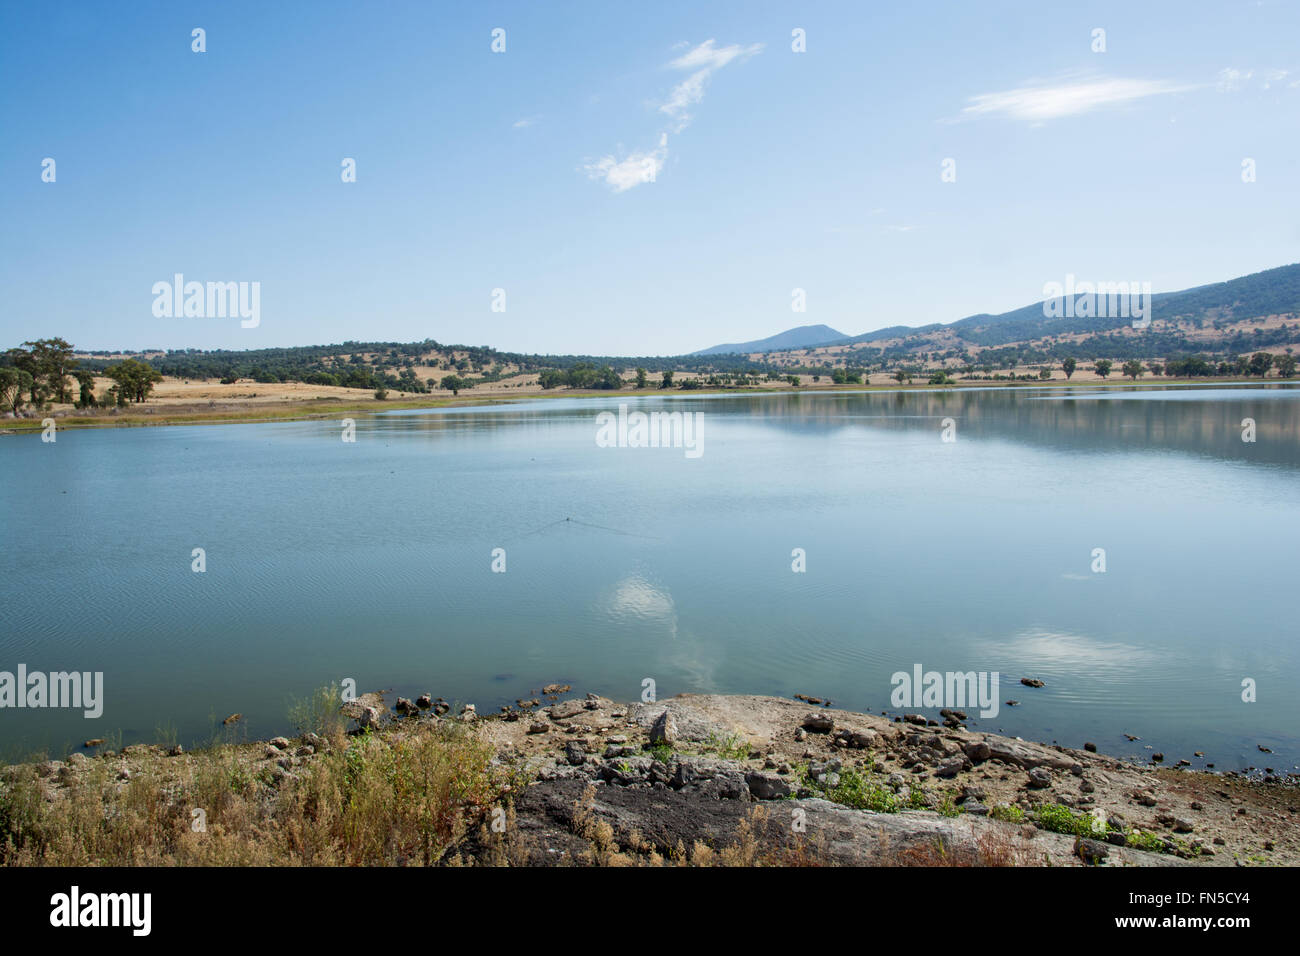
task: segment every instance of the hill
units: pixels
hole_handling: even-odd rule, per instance
[[[748,342],[717,345],[691,353],[695,356],[738,353],[751,353],[806,348],[844,340],[848,338],[845,334],[823,324],[818,324],[793,328],[766,338]]]

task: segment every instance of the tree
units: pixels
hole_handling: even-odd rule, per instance
[[[29,373],[22,369],[10,367],[0,367],[0,408],[9,410],[16,416],[19,412],[23,404],[22,398],[23,392],[30,389],[32,380]]]
[[[662,389],[668,389],[672,387],[674,374],[672,370],[665,370],[662,374],[662,380],[659,387]]]
[[[31,404],[38,404],[38,388],[40,372],[33,354],[25,349],[16,347],[6,351],[3,362],[27,374],[25,388],[29,393],[29,400]]]
[[[1129,377],[1134,381],[1145,373],[1142,363],[1136,360],[1127,360],[1122,367],[1122,374]]]
[[[1163,366],[1157,362],[1152,362],[1147,366],[1152,375],[1158,377],[1164,374]]]
[[[894,373],[893,378],[901,384],[910,377],[904,370],[900,369]]]
[[[788,376],[788,380],[789,384],[793,387],[799,387],[801,383],[799,376],[793,374]]]
[[[647,371],[643,368],[637,368],[636,373],[636,389],[644,389],[647,385]]]
[[[388,390],[381,385],[374,390],[374,397],[376,400],[383,401],[387,399],[388,394]]]
[[[1275,363],[1280,377],[1287,378],[1294,376],[1296,369],[1297,361],[1294,355],[1289,355],[1278,356]]]
[[[1068,381],[1076,369],[1077,364],[1075,358],[1071,357],[1066,357],[1062,363],[1062,367]]]
[[[1249,361],[1249,371],[1251,375],[1265,376],[1274,363],[1274,357],[1271,353],[1263,352],[1258,352],[1253,355]]]
[[[73,346],[65,340],[56,337],[22,343],[31,347],[31,354],[36,366],[35,376],[45,379],[55,400],[61,403],[70,402],[69,375],[79,362],[72,358]]]
[[[454,396],[458,396],[459,391],[463,388],[467,389],[472,387],[472,383],[468,380],[454,374],[443,377],[441,383],[441,387],[445,390],[451,390]]]
[[[162,375],[148,364],[129,358],[119,364],[109,367],[104,371],[105,376],[117,383],[120,395],[124,398],[123,404],[127,401],[142,402],[146,401],[155,383],[162,380]]]
[[[1094,370],[1103,379],[1108,377],[1113,367],[1113,362],[1105,359],[1095,361]]]
[[[76,405],[80,408],[93,408],[97,404],[94,393],[94,374],[87,370],[79,370],[74,373],[79,385],[79,395]]]

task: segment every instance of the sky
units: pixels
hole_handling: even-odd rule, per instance
[[[1300,2],[938,3],[612,3],[56,2],[0,6],[0,348],[56,334],[84,349],[250,348],[381,340],[487,345],[506,351],[630,356],[676,354],[822,322],[848,334],[1005,311],[1042,299],[1049,281],[1149,281],[1158,294],[1300,261]],[[180,274],[188,281],[258,283],[257,326],[226,316],[156,316],[154,285]]]

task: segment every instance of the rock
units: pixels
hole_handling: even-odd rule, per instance
[[[609,783],[620,786],[627,786],[637,783],[645,782],[647,777],[656,761],[648,757],[634,757],[607,761],[601,766],[600,773],[601,777]]]
[[[556,695],[566,693],[571,690],[571,685],[565,684],[552,683],[545,686],[542,690],[543,695]]]
[[[1097,751],[1097,745],[1093,742],[1085,742],[1084,747],[1085,751],[1096,753]]]
[[[649,737],[651,745],[672,744],[678,739],[678,730],[676,721],[671,711],[665,709],[654,722],[650,730]]]
[[[318,752],[328,749],[328,743],[324,738],[312,732],[301,734],[301,739],[303,743],[311,746]]]
[[[878,746],[880,742],[879,734],[872,730],[856,731],[846,729],[840,731],[836,738],[845,746],[854,749],[868,749]]]
[[[801,727],[809,732],[820,733],[830,733],[834,727],[833,719],[830,715],[823,713],[810,712],[804,716]]]
[[[968,784],[963,786],[960,793],[959,802],[974,801],[982,801],[988,796],[986,791],[982,786]]]
[[[1033,688],[1040,688],[1046,686],[1042,680],[1034,678],[1021,678],[1020,683],[1025,686]]]
[[[789,782],[778,775],[769,773],[755,771],[746,774],[745,779],[751,794],[759,800],[771,800],[780,799],[790,796],[792,792]]]
[[[807,737],[807,731],[800,727],[795,730],[794,735],[795,742],[803,742]]]
[[[234,713],[223,720],[223,725],[231,725],[237,722],[242,718],[242,714],[238,713]]]
[[[925,726],[928,724],[927,720],[923,715],[917,714],[905,714],[903,717],[903,721],[914,725]]]
[[[1080,837],[1076,837],[1074,852],[1086,863],[1090,865],[1100,865],[1109,855],[1109,849],[1106,844],[1096,840]]]
[[[981,763],[990,759],[991,755],[991,749],[987,743],[983,741],[975,741],[967,744],[964,749],[966,756],[974,763]]]
[[[269,745],[279,750],[286,750],[291,746],[291,742],[286,738],[282,736],[277,736],[268,741]]]
[[[1164,753],[1153,753],[1151,756],[1151,761],[1154,763],[1158,763],[1163,762],[1164,758]]]
[[[543,721],[538,721],[530,724],[526,732],[529,735],[535,735],[548,733],[549,725]]]
[[[969,761],[965,756],[954,756],[944,760],[937,764],[934,771],[936,776],[940,778],[950,778],[954,777],[965,768]]]
[[[552,720],[559,721],[566,720],[575,716],[582,712],[585,708],[581,701],[573,700],[552,705],[548,710],[549,715]]]
[[[311,745],[303,745],[295,750],[295,755],[299,757],[307,757],[315,754],[315,748]]]
[[[180,756],[183,752],[183,748],[181,744],[177,744],[168,749],[168,756]]]
[[[564,752],[566,761],[572,766],[581,766],[586,760],[585,743],[577,740],[570,740],[565,744]]]
[[[352,700],[345,702],[340,708],[340,713],[345,716],[356,720],[358,725],[362,729],[375,728],[380,725],[380,719],[384,708],[382,696],[376,693],[365,693]]]
[[[1026,786],[1030,789],[1045,789],[1051,787],[1052,783],[1051,775],[1049,771],[1040,767],[1036,767],[1028,771],[1028,778]]]
[[[413,702],[409,699],[402,697],[398,697],[395,706],[395,710],[400,713],[408,713],[415,712],[416,708]]]

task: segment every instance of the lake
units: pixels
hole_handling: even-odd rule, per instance
[[[683,691],[815,695],[854,710],[890,711],[895,671],[999,672],[1000,711],[969,726],[1147,760],[1153,750],[1197,766],[1293,768],[1298,762],[1295,529],[1300,528],[1300,389],[1286,387],[1138,388],[1032,388],[543,399],[356,418],[355,442],[344,442],[339,421],[64,431],[50,444],[33,435],[0,437],[0,671],[103,671],[103,716],[64,709],[0,709],[0,743],[8,760],[44,750],[58,755],[93,736],[147,743],[173,732],[187,747],[210,739],[229,713],[243,713],[238,733],[258,738],[289,731],[289,702],[341,679],[411,697],[426,691],[490,712],[553,681],[621,700],[637,700],[648,677],[661,699]],[[700,413],[699,457],[680,448],[599,447],[597,414],[627,410]],[[1242,419],[1255,420],[1255,442],[1242,441]],[[192,571],[194,548],[205,549],[206,571]],[[505,573],[492,571],[496,548],[504,549]],[[1256,700],[1243,701],[1243,681],[1254,681]],[[801,548],[806,571],[791,570]]]

